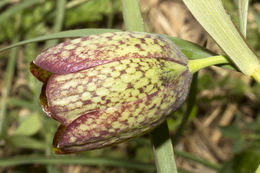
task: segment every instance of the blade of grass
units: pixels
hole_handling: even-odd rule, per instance
[[[0,15],[0,23],[4,21],[5,20],[7,20],[7,18],[15,14],[16,13],[21,11],[41,1],[39,0],[25,0],[21,2],[16,5],[13,6],[9,8]]]
[[[155,171],[155,168],[153,164],[146,163],[128,160],[123,159],[109,158],[103,158],[105,157],[99,158],[92,158],[94,157],[89,158],[81,156],[75,156],[77,157],[71,156],[35,156],[29,155],[27,156],[19,156],[11,158],[0,159],[0,167],[7,167],[20,165],[29,164],[50,164],[54,165],[59,164],[72,164],[83,165],[96,166],[98,165],[103,166],[122,167],[130,169],[138,170],[142,171],[153,172]]]
[[[53,32],[56,33],[61,31],[63,24],[65,15],[66,5],[67,0],[56,0],[57,7],[56,8],[55,16],[56,16],[54,20]],[[58,43],[58,41],[56,40],[51,40],[46,43],[46,47],[49,47],[54,45]]]
[[[239,20],[239,28],[241,32],[244,36],[245,38],[246,36],[247,28],[247,24],[248,8],[249,0],[238,0],[238,4]]]
[[[199,163],[207,167],[217,170],[221,168],[222,166],[215,163],[209,162],[209,161],[196,156],[190,153],[176,149],[174,149],[175,155],[184,159],[185,159],[196,162],[197,163]],[[146,147],[150,146],[150,142],[149,139],[141,137],[137,138],[134,140],[139,143],[141,145]]]
[[[4,48],[0,49],[0,52],[11,48],[27,44],[37,42],[54,39],[70,38],[75,37],[79,37],[91,35],[95,34],[99,34],[109,32],[117,32],[121,30],[111,29],[78,29],[76,30],[72,30],[66,31],[50,34],[45,35],[30,39],[13,44]]]
[[[191,12],[200,23],[212,37],[220,46],[241,71],[245,74],[252,77],[260,83],[260,62],[257,56],[239,32],[233,23],[230,17],[226,12],[222,4],[221,0],[201,0],[199,4],[197,0],[183,0],[186,5]]]
[[[221,168],[222,166],[215,163],[212,163],[207,160],[203,159],[199,157],[183,151],[177,150],[175,150],[175,154],[178,156],[188,160],[190,160],[194,162],[199,163],[205,166],[218,171],[222,169]]]
[[[140,3],[136,0],[121,0],[122,4],[123,16],[126,30],[133,31],[138,31],[143,32],[144,30],[143,20],[141,14],[139,4]]]
[[[16,62],[17,48],[13,49],[12,49],[10,53],[10,58],[8,59],[8,63],[5,75],[4,85],[2,89],[1,105],[0,114],[0,136],[4,138],[6,135],[6,127],[5,127],[7,123],[6,122],[7,101],[8,99],[13,79],[15,64]],[[14,38],[13,42],[17,42],[19,40],[19,36],[18,36]]]
[[[153,145],[154,156],[158,173],[177,173],[177,169],[175,161],[174,153],[173,148],[172,141],[169,134],[169,130],[166,121],[164,122],[156,128],[150,133],[152,145]]]

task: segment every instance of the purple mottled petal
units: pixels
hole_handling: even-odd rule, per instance
[[[180,107],[186,98],[189,88],[192,74],[186,70],[179,78],[172,83],[158,91],[140,100],[124,104],[120,106],[108,108],[104,110],[95,111],[81,116],[76,119],[64,129],[57,131],[58,137],[56,140],[55,146],[56,150],[60,152],[67,153],[88,150],[100,148],[122,142],[138,135],[145,133],[162,122],[170,113]]]
[[[179,54],[175,45],[170,41],[166,38],[160,35],[136,32],[117,32],[113,33],[108,33],[88,36],[76,39],[62,43],[48,49],[43,52],[35,59],[34,63],[38,66],[47,71],[57,74],[65,74],[75,72],[111,62],[129,58],[153,58],[166,59],[170,61],[175,61],[179,63],[186,64],[187,60],[183,54]]]

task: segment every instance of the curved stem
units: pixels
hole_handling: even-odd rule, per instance
[[[194,60],[190,60],[188,64],[189,69],[193,74],[203,68],[214,65],[221,64],[225,64],[230,62],[223,56],[219,55],[220,56],[213,56],[211,57],[198,59]]]

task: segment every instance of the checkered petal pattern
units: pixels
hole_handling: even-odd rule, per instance
[[[165,120],[170,113],[174,111],[182,105],[188,93],[191,81],[192,75],[187,66],[188,60],[174,44],[165,37],[160,35],[137,32],[116,32],[89,36],[67,41],[50,48],[41,53],[31,64],[31,71],[34,76],[43,82],[43,86],[40,101],[43,109],[47,115],[60,122],[61,124],[54,138],[54,147],[56,153],[68,153],[100,148],[127,140],[136,136],[143,134],[152,129]]]

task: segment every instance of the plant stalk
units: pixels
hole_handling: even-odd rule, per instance
[[[189,69],[193,74],[202,69],[203,68],[214,65],[221,64],[226,64],[230,62],[223,56],[219,55],[220,56],[214,56],[206,58],[204,58],[193,60],[189,60],[188,65]]]

